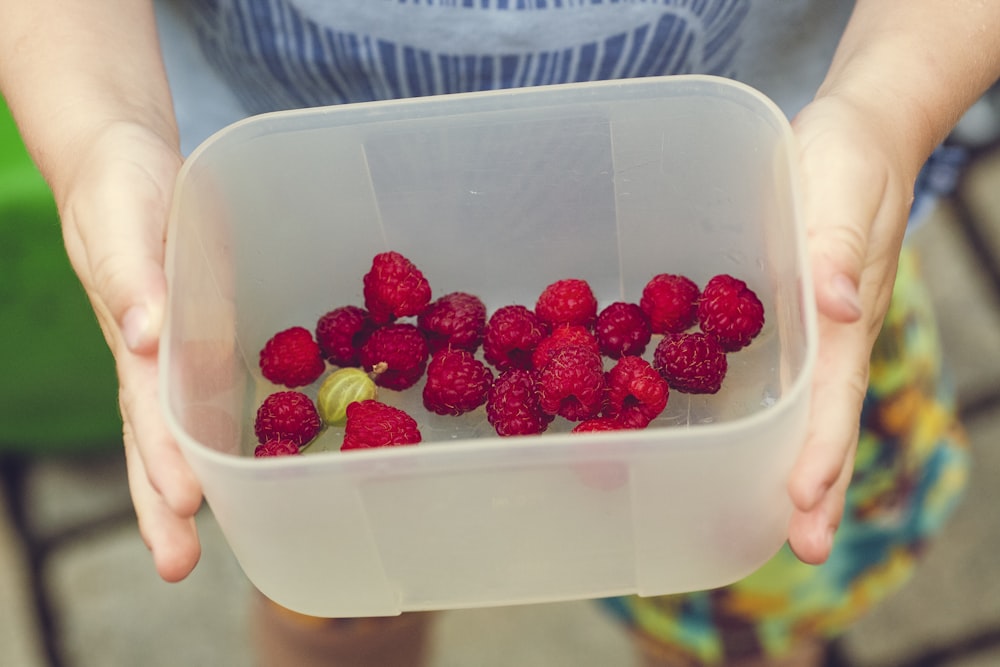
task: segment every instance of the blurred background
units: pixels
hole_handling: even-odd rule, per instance
[[[0,318],[0,665],[15,667],[149,667],[184,665],[251,665],[246,616],[251,588],[230,553],[208,507],[198,515],[204,553],[195,573],[179,585],[160,581],[138,533],[129,498],[115,410],[115,383],[110,359],[82,293],[62,253],[58,221],[43,184],[27,162],[8,118],[0,118]],[[968,167],[952,195],[936,204],[930,221],[912,233],[911,242],[919,250],[938,310],[944,344],[973,448],[974,470],[964,503],[929,550],[912,584],[857,625],[838,645],[830,667],[974,667],[1000,663],[1000,483],[1000,332],[1000,95],[983,99],[964,119],[954,140],[969,150]],[[588,602],[445,612],[436,630],[434,667],[519,665],[533,667],[632,665],[631,645],[620,629]]]

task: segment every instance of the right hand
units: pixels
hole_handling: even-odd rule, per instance
[[[68,256],[87,293],[105,337],[115,359],[120,386],[119,397],[129,484],[141,536],[151,551],[157,571],[165,581],[179,581],[191,572],[201,555],[194,519],[202,498],[201,487],[170,434],[162,416],[158,396],[158,346],[165,305],[166,287],[163,268],[166,225],[174,184],[182,159],[176,144],[135,123],[113,122],[101,128],[79,146],[57,199]]]

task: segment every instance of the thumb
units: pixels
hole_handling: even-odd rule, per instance
[[[108,302],[110,312],[120,328],[123,341],[128,349],[135,354],[152,354],[157,350],[160,331],[162,326],[165,294],[165,285],[160,262],[144,258],[130,258],[134,261],[123,261],[122,275],[132,276],[132,280],[124,281],[107,280],[105,288],[99,290]]]
[[[153,178],[148,170],[126,163],[118,166],[90,187],[82,189],[83,194],[70,203],[64,219],[64,235],[68,254],[93,304],[112,349],[117,350],[122,344],[132,353],[146,355],[156,351],[164,315],[166,284],[163,272],[165,224],[176,166],[165,166],[161,178]]]
[[[807,225],[808,250],[812,268],[818,308],[821,314],[835,321],[847,323],[857,321],[863,313],[860,291],[863,271],[866,265],[873,221],[877,218],[886,188],[887,177],[866,160],[864,151],[854,150],[855,141],[828,133],[812,137],[807,124],[796,125],[800,143],[799,165],[802,189],[802,213]]]
[[[115,232],[108,231],[106,240],[96,243],[89,243],[87,237],[92,231],[76,227],[68,229],[66,244],[70,253],[78,256],[74,262],[81,280],[90,297],[112,350],[117,350],[121,344],[134,354],[151,354],[156,351],[162,322],[166,289],[162,266],[162,228],[153,214],[138,215],[119,209],[115,215],[128,221],[128,224],[114,224]],[[76,234],[77,239],[68,238]]]

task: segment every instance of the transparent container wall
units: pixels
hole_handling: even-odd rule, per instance
[[[234,551],[253,582],[284,605],[318,615],[385,614],[403,610],[502,604],[627,593],[658,594],[723,585],[752,571],[782,544],[788,512],[784,483],[803,434],[814,337],[800,231],[795,223],[788,124],[764,98],[741,86],[706,77],[676,77],[413,100],[267,115],[238,124],[211,139],[190,158],[178,186],[169,241],[170,315],[163,351],[165,410]],[[361,278],[377,252],[396,249],[417,262],[438,296],[457,289],[480,295],[490,310],[513,302],[532,306],[543,286],[566,276],[589,280],[601,304],[638,299],[644,284],[656,273],[684,273],[700,284],[722,271],[744,278],[763,300],[768,319],[759,341],[731,358],[727,388],[716,397],[672,396],[668,414],[647,431],[582,438],[557,434],[513,441],[487,436],[481,422],[429,430],[446,442],[352,456],[336,453],[265,462],[247,458],[254,408],[268,388],[258,375],[257,352],[275,331],[297,324],[311,328],[321,314],[343,304],[363,305]]]

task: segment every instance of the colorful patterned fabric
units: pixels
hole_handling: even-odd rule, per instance
[[[713,665],[732,657],[777,656],[787,652],[800,639],[831,638],[845,631],[853,622],[908,581],[929,538],[935,536],[959,500],[966,483],[970,455],[956,414],[953,392],[942,369],[937,329],[928,295],[920,280],[917,260],[909,250],[902,256],[892,303],[872,356],[870,386],[864,407],[853,481],[848,491],[845,514],[829,561],[820,567],[801,564],[786,546],[760,570],[740,582],[718,590],[655,598],[621,597],[601,601],[612,613],[646,639],[654,639],[681,658]]]

